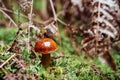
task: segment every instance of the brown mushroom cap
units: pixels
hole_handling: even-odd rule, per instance
[[[54,40],[53,40],[49,38],[44,38],[42,39],[37,42],[36,41],[35,47],[35,51],[43,54],[48,54],[53,52],[57,50],[58,48],[58,47]]]

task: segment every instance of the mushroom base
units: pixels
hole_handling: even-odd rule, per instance
[[[51,57],[50,59],[50,54],[42,54],[41,63],[44,67],[46,67],[50,65]]]

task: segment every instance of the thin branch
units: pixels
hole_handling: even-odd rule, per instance
[[[29,20],[29,24],[33,23],[32,22],[32,17],[33,5],[33,0],[31,1],[31,5],[30,14],[28,16]]]
[[[29,46],[30,38],[30,28],[32,24],[32,17],[33,5],[33,0],[31,2],[31,7],[29,15],[28,13],[29,22],[28,27],[29,25],[28,30],[28,54],[30,51],[30,44]]]
[[[17,25],[13,19],[7,14],[0,8],[0,12],[1,12],[7,17],[9,18],[7,19],[11,19],[10,20],[17,28]]]
[[[2,68],[1,69],[6,75],[8,73],[6,69]]]
[[[14,39],[13,42],[10,47],[7,51],[13,52],[13,49],[16,44],[17,44],[17,40],[20,34],[21,36],[22,33],[20,29],[19,27],[18,31],[17,31]]]
[[[67,24],[58,18],[56,19],[62,24],[66,26],[70,25],[68,24]]]
[[[11,57],[8,58],[5,62],[0,65],[0,69],[1,68],[7,63],[14,57],[16,56],[15,52]]]
[[[51,5],[52,10],[54,17],[54,21],[55,21],[59,20],[61,23],[62,21],[57,18],[57,13],[56,15],[55,9],[53,3],[53,1],[51,0],[49,0]],[[58,29],[59,37],[58,35],[60,42],[60,50],[63,54],[62,50],[62,48],[61,45],[62,47],[61,40],[60,33]],[[55,25],[58,27],[58,24]]]
[[[9,10],[5,8],[0,7],[1,10],[9,12],[13,14],[14,14],[18,15],[18,12],[14,12],[11,10]],[[19,13],[21,17],[28,18],[26,15]]]
[[[54,20],[57,21],[57,16],[54,8],[53,1],[51,0],[49,0],[51,5],[52,11],[54,16]]]
[[[13,49],[14,51],[14,46],[16,46],[17,42],[17,40],[20,34],[23,34],[21,33],[20,22],[20,11],[18,7],[18,22],[17,26],[18,30],[16,33],[15,37],[12,44],[8,50],[8,51],[13,52],[14,52]]]
[[[37,20],[37,23],[41,23],[40,24],[45,26],[47,24],[53,20],[53,18],[51,18],[43,22],[38,22]],[[16,12],[14,12],[5,8],[0,7],[0,9],[14,14],[18,15],[18,13]],[[57,17],[58,22],[59,22],[64,25],[67,26],[68,24],[64,22],[58,18]],[[26,15],[19,13],[20,16],[28,19],[28,17]],[[58,15],[65,13],[62,11],[58,13],[57,16],[60,16]],[[36,21],[34,19],[31,20]],[[31,26],[30,25],[30,27],[31,27]]]

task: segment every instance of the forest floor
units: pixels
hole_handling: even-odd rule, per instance
[[[32,53],[28,53],[27,50],[25,50],[11,59],[1,68],[0,69],[0,80],[4,77],[5,80],[17,80],[14,78],[21,78],[21,80],[27,79],[28,80],[66,80],[104,80],[120,80],[120,55],[116,54],[115,52],[112,54],[116,62],[118,70],[115,72],[105,64],[101,63],[98,59],[98,58],[93,59],[93,60],[89,58],[85,59],[84,60],[84,56],[81,52],[80,56],[78,56],[76,55],[74,50],[73,49],[70,41],[65,34],[65,32],[61,32],[60,34],[62,42],[62,46],[63,56],[59,58],[55,59],[52,60],[50,67],[44,68],[40,63],[41,54],[37,54],[37,56]],[[7,51],[15,37],[16,29],[14,28],[0,28],[0,64],[1,64],[10,57],[14,53],[7,52]],[[59,55],[60,51],[59,50],[57,51],[51,55],[53,57],[57,55]]]

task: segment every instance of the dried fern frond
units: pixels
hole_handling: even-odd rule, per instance
[[[78,6],[79,10],[81,11],[85,10],[84,9],[83,5],[82,0],[71,0],[72,4],[76,6]]]
[[[115,63],[113,58],[110,53],[111,52],[105,51],[107,52],[100,53],[99,58],[102,62],[108,64],[115,72],[117,70],[116,65],[116,63]]]
[[[101,0],[94,0],[92,3],[94,8],[93,11],[92,19],[93,17],[92,21],[93,19],[91,27],[92,25],[93,27],[98,29],[97,30],[101,32],[101,33],[111,37],[112,38],[116,39],[115,38],[117,37],[118,33],[117,27],[119,27],[116,21],[115,22],[116,18],[115,20],[118,11],[119,9],[119,7],[116,1],[112,0],[103,0],[105,1]]]
[[[118,35],[119,31],[119,25],[116,19],[115,18],[117,17],[117,13],[119,9],[119,8],[118,4],[116,0],[93,0],[92,4],[93,6],[92,19],[91,23],[90,27],[91,26],[88,33],[89,33],[89,36],[85,38],[82,42],[82,50],[84,53],[88,53],[90,56],[91,57],[97,56],[110,66],[113,70],[117,70],[116,65],[113,58],[112,57],[110,53],[111,46],[110,43],[112,42],[111,39],[111,38],[115,40],[118,39],[119,33]]]

